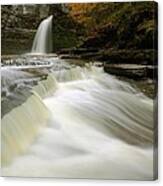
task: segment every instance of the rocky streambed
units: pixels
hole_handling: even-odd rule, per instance
[[[56,59],[56,54],[48,54],[44,55],[6,55],[2,56],[1,61],[1,65],[4,69],[8,69],[7,72],[16,71],[20,72],[29,73],[31,81],[25,82],[25,86],[17,86],[17,84],[10,86],[11,91],[13,91],[21,95],[17,97],[13,99],[14,94],[9,93],[7,89],[7,95],[4,86],[1,93],[2,95],[2,106],[4,107],[2,115],[3,115],[7,112],[13,108],[6,107],[8,101],[12,102],[12,106],[18,105],[25,99],[30,95],[29,88],[25,87],[28,84],[28,87],[31,87],[36,84],[41,79],[46,77],[50,69],[66,68],[63,63],[64,61],[71,66],[83,66],[87,63],[91,63],[96,66],[103,67],[105,72],[114,75],[120,79],[128,82],[135,88],[139,90],[144,94],[153,99],[156,97],[156,87],[157,77],[153,78],[157,73],[157,69],[154,66],[150,65],[126,64],[116,64],[110,63],[103,61],[99,61],[91,59],[82,59],[82,55],[81,57],[77,58],[74,57],[80,54],[73,55],[66,54],[60,54],[59,56],[66,59]],[[62,65],[60,65],[60,61],[62,61]],[[57,60],[57,64],[54,66]],[[16,99],[19,97],[18,101]]]

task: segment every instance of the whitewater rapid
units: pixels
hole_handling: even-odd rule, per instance
[[[2,159],[3,161],[2,176],[48,177],[79,178],[128,179],[152,180],[154,176],[153,157],[153,101],[136,90],[127,83],[119,80],[103,72],[102,68],[87,65],[89,66],[82,68],[78,67],[70,69],[66,69],[53,72],[48,76],[47,80],[41,81],[32,90],[33,95],[24,103],[19,107],[14,109],[3,117],[2,122],[2,137],[5,150]]]

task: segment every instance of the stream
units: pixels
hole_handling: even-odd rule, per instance
[[[104,73],[103,68],[89,63],[82,67],[71,65],[66,61],[53,56],[33,56],[28,55],[6,61],[1,66],[2,99],[2,176],[9,176],[40,177],[88,178],[119,179],[130,179],[153,180],[153,100],[146,96],[141,92],[133,87],[130,83],[118,79],[114,76]]]

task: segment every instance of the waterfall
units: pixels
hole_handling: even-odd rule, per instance
[[[145,96],[141,94],[127,83],[119,80],[114,77],[103,72],[102,68],[98,68],[93,66],[89,66],[82,68],[78,67],[74,68],[55,71],[48,76],[47,80],[41,81],[38,85],[33,88],[33,95],[23,104],[6,115],[2,120],[2,147],[6,146],[2,159],[3,164],[2,175],[11,176],[44,177],[86,178],[125,179],[131,179],[152,180],[154,172],[153,163],[153,101]]]
[[[32,53],[50,53],[52,50],[52,20],[53,16],[49,16],[49,17],[45,19],[41,22],[39,26],[33,42],[32,51]]]
[[[43,103],[40,98],[37,94],[33,94],[33,95],[29,97],[25,103],[20,106],[13,109],[10,113],[5,115],[2,120],[2,164],[4,165],[10,163],[14,157],[18,155],[23,152],[25,152],[28,147],[32,141],[35,135],[40,127],[41,126],[46,123],[47,118],[48,120],[49,113],[46,107]]]

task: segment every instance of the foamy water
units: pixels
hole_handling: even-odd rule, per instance
[[[47,80],[41,82],[33,88],[33,94],[22,106],[14,109],[2,119],[2,137],[5,150],[2,158],[3,162],[2,175],[8,176],[54,177],[77,178],[135,179],[148,180],[153,179],[153,101],[138,92],[127,83],[121,81],[107,74],[105,74],[101,68],[90,66],[83,68],[78,67],[68,70],[61,70],[53,72],[49,75]]]

